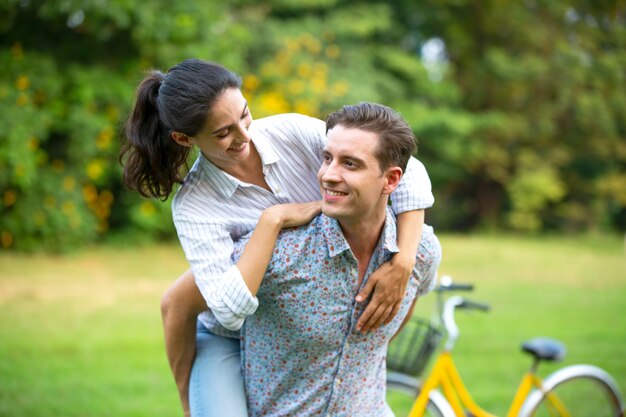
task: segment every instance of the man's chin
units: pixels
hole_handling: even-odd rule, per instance
[[[324,215],[328,217],[337,219],[341,217],[342,212],[335,207],[330,206],[326,204],[322,204],[322,210],[321,210]]]

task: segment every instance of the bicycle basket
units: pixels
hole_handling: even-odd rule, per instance
[[[432,326],[425,320],[417,318],[411,318],[402,330],[391,342],[388,349],[387,358],[387,370],[414,376],[419,376],[427,365],[439,344],[442,335],[440,331]]]

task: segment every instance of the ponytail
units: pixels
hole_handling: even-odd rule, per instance
[[[151,71],[137,88],[135,105],[125,126],[126,141],[122,147],[119,160],[123,168],[123,180],[125,184],[145,197],[153,197],[165,200],[172,192],[175,183],[182,183],[180,168],[186,164],[191,148],[179,145],[170,137],[173,131],[180,132],[191,137],[199,133],[204,126],[210,110],[217,99],[227,88],[241,88],[241,77],[218,64],[195,59],[188,59],[171,68],[166,75],[156,70]]]
[[[160,87],[166,75],[154,69],[140,84],[137,89],[135,105],[125,126],[126,140],[122,147],[120,155],[120,162],[123,167],[123,180],[126,186],[148,198],[153,197],[165,200],[171,193],[175,183],[182,183],[180,167],[186,164],[190,149],[180,145],[170,138],[171,130],[166,127],[159,118],[158,97]]]

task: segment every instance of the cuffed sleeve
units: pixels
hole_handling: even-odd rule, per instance
[[[186,217],[180,214],[174,217],[180,242],[193,271],[195,278],[196,284],[217,321],[228,330],[239,330],[246,317],[254,313],[258,306],[258,301],[248,289],[238,268],[233,264],[232,257],[234,246],[233,241],[227,229],[221,224],[208,222],[199,217],[194,216]]]
[[[230,330],[239,330],[243,324],[246,317],[254,313],[258,307],[258,302],[257,298],[253,296],[246,285],[240,272],[236,265],[232,265],[228,270],[223,273],[223,285],[219,288],[211,288],[211,286],[204,285],[204,282],[198,286],[202,285],[206,288],[201,291],[205,297],[207,304],[212,311],[218,321],[226,328]]]

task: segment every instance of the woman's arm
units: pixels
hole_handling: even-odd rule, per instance
[[[421,237],[424,220],[424,209],[431,207],[434,202],[430,180],[423,164],[412,156],[408,162],[407,168],[397,188],[390,196],[392,209],[397,216],[398,244],[400,252],[393,257],[391,261],[380,266],[369,279],[367,284],[357,296],[357,301],[363,301],[374,291],[371,301],[357,324],[357,329],[363,331],[371,330],[391,321],[398,311],[400,302],[404,296]]]
[[[241,256],[236,264],[250,292],[256,295],[267,267],[271,259],[279,232],[284,228],[300,226],[307,223],[321,211],[321,201],[306,203],[283,204],[270,207],[264,211]]]
[[[192,271],[188,270],[176,281],[163,297],[161,305],[165,344],[168,359],[178,390],[185,416],[189,416],[188,392],[191,369],[195,355],[195,332],[197,315],[201,312],[207,310],[207,304],[195,283]],[[311,203],[278,205],[266,209],[261,216],[257,225],[239,260],[235,265],[251,293],[255,295],[259,287],[275,246],[277,236],[282,228],[293,227],[307,223],[320,211],[320,201]]]

